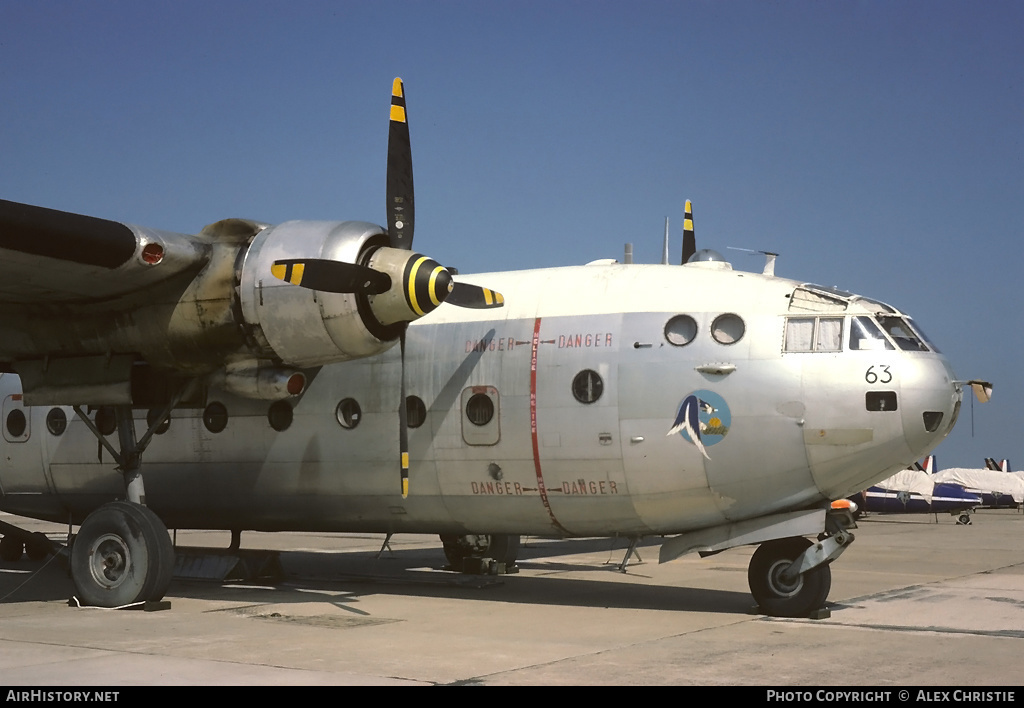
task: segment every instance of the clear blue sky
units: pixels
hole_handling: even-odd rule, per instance
[[[997,384],[993,402],[985,407],[966,403],[958,428],[937,450],[940,466],[979,466],[984,456],[1007,457],[1024,469],[1024,400],[1021,243],[1024,221],[1024,2],[978,2],[599,2],[258,2],[31,2],[0,0],[0,197],[187,233],[224,217],[241,216],[274,222],[295,218],[383,220],[387,108],[392,77],[406,79],[417,188],[416,248],[466,272],[572,264],[621,254],[624,242],[635,242],[637,260],[659,260],[664,216],[672,217],[673,256],[679,249],[682,202],[693,199],[699,245],[725,251],[739,268],[760,270],[760,259],[724,249],[733,246],[779,251],[778,275],[842,287],[889,302],[913,314],[950,358],[960,378],[985,377]]]

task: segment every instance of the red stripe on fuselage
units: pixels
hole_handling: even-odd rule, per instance
[[[555,516],[550,504],[543,477],[539,451],[539,442],[537,418],[537,365],[538,361],[539,337],[541,318],[536,318],[531,345],[530,403],[530,411],[532,446],[535,470],[540,497],[552,523],[557,529],[568,535],[569,533],[559,522]]]

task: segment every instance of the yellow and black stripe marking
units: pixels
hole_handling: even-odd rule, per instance
[[[394,78],[393,85],[390,115],[391,121],[402,123],[406,123],[406,108],[403,81],[399,78]]]
[[[447,270],[433,259],[417,254],[408,260],[403,280],[405,285],[406,300],[412,312],[418,316],[422,316],[432,311],[441,304],[448,295],[453,287],[451,277]]]
[[[485,288],[481,288],[484,298],[485,303],[487,308],[496,307],[501,307],[504,303],[504,299],[501,293]]]
[[[301,262],[278,263],[271,265],[271,272],[274,277],[294,285],[300,285],[304,274],[305,264]]]
[[[683,231],[685,236],[687,233],[693,236],[694,232],[691,201],[686,199],[685,205]]]

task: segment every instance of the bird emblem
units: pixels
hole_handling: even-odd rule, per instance
[[[684,399],[680,407],[674,422],[667,435],[670,436],[679,432],[685,432],[691,441],[706,459],[711,460],[702,441],[701,433],[708,428],[706,423],[700,420],[700,413],[712,414],[717,410],[712,405],[692,393]]]

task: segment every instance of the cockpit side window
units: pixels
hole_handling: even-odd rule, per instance
[[[893,345],[887,340],[878,326],[869,316],[858,316],[851,319],[850,344],[850,350],[890,350],[894,349]]]
[[[843,338],[843,317],[823,317],[787,317],[786,324],[784,351],[789,352],[836,352],[841,351]]]
[[[938,353],[939,349],[935,345],[926,335],[921,328],[919,324],[910,318],[906,318],[907,323],[931,351]]]
[[[844,318],[840,317],[819,317],[816,340],[816,351],[833,352],[841,351],[842,347],[843,324]]]
[[[879,314],[878,320],[882,327],[903,351],[928,351],[927,347],[908,324],[902,317],[883,315]]]

